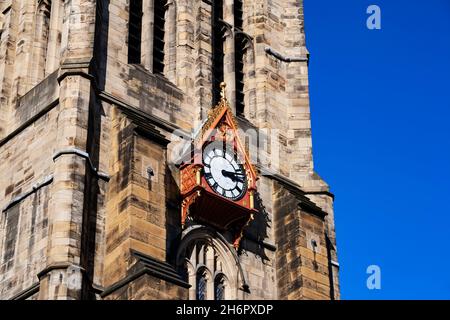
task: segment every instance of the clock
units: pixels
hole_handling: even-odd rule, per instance
[[[208,115],[201,127],[197,129],[191,140],[191,147],[186,149],[186,153],[180,166],[181,221],[183,229],[194,224],[206,225],[221,232],[229,232],[233,245],[237,250],[243,235],[243,231],[251,222],[260,209],[257,205],[257,173],[249,158],[248,152],[240,140],[237,122],[226,98],[225,84],[221,83],[222,97],[218,105],[209,110]]]
[[[221,196],[234,201],[242,199],[246,192],[248,186],[246,173],[243,166],[237,160],[238,158],[236,153],[227,148],[223,148],[222,144],[213,144],[204,149],[203,153],[204,175],[207,182],[213,191]]]

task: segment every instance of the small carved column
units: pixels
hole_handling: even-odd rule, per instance
[[[236,99],[235,76],[236,78],[235,69],[235,45],[234,34],[231,26],[227,26],[225,34],[224,57],[224,81],[227,85],[227,99],[232,110],[235,115],[236,113]]]
[[[9,100],[11,93],[11,85],[14,73],[13,70],[14,66],[11,62],[14,55],[15,48],[16,46],[15,37],[13,33],[11,14],[13,3],[9,9],[0,14],[0,140],[7,134],[7,128],[10,112]]]
[[[191,287],[189,290],[189,300],[196,300],[196,272],[194,266],[196,265],[191,262],[187,261],[186,262],[186,267],[188,271],[188,281],[191,286]]]
[[[214,289],[214,275],[213,273],[215,269],[214,264],[214,251],[212,247],[205,245],[205,253],[206,261],[203,263],[206,265],[207,269],[211,271],[210,277],[207,282],[207,300],[214,300],[215,296]]]
[[[49,21],[50,17],[51,1],[47,0],[40,0],[38,4],[36,15],[35,34],[33,50],[33,57],[31,67],[31,74],[30,85],[33,86],[37,84],[44,79],[45,74],[46,62],[47,50],[49,31]]]
[[[232,110],[235,115],[236,113],[236,90],[235,51],[235,36],[233,28],[234,22],[234,0],[224,0],[224,4],[223,8],[224,16],[223,18],[226,30],[224,37],[224,81],[227,85],[227,99]]]
[[[244,87],[245,95],[244,100],[245,108],[244,113],[246,118],[251,119],[255,119],[256,115],[256,105],[257,101],[256,92],[256,80],[255,73],[256,75],[255,60],[255,49],[253,44],[252,39],[246,38],[247,39],[246,43],[244,47],[244,60],[243,58],[244,65],[243,72],[244,70],[245,88]]]
[[[60,59],[61,41],[61,37],[63,21],[64,5],[63,0],[52,0],[51,7],[50,22],[48,42],[47,56],[46,61],[46,68],[45,72],[47,76],[48,75],[55,71],[59,67]]]
[[[154,0],[143,0],[143,6],[142,29],[142,48],[141,61],[146,70],[153,71],[153,53],[154,31]]]
[[[174,0],[168,0],[166,7],[166,27],[165,40],[166,44],[165,65],[166,66],[165,75],[172,83],[176,83],[176,74],[177,52],[177,21],[176,5]]]
[[[15,105],[18,99],[31,89],[34,79],[32,72],[36,64],[33,60],[34,41],[37,33],[34,24],[38,5],[38,1],[12,1],[11,18],[14,22],[16,30],[14,30],[16,41],[14,61],[14,66],[12,86],[10,101],[11,105]],[[31,27],[26,27],[26,24],[31,23]]]

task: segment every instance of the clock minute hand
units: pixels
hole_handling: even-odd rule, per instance
[[[244,175],[243,174],[239,174],[237,173],[224,170],[222,170],[222,175],[231,179],[234,181],[242,181],[244,177]]]

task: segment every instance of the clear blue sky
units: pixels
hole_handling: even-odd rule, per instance
[[[450,299],[450,0],[380,0],[376,1],[354,0],[305,0],[305,10],[307,45],[311,54],[310,71],[310,84],[314,149],[316,170],[331,186],[337,198],[335,203],[342,299]],[[366,8],[373,3],[381,7],[382,13],[382,30],[368,30],[366,26]],[[366,268],[370,265],[380,265],[382,273],[381,291],[369,291],[366,286]]]

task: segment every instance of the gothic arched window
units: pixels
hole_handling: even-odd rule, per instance
[[[241,290],[238,290],[240,282],[244,286],[246,282],[242,272],[242,268],[233,247],[227,243],[225,239],[219,236],[207,227],[198,226],[191,229],[189,233],[185,234],[178,250],[176,263],[180,271],[185,273],[186,279],[190,285],[189,294],[189,300],[231,300],[242,298]]]
[[[141,64],[154,73],[163,74],[165,69],[166,15],[169,4],[167,0],[154,0],[151,2],[146,2],[142,0],[130,0],[129,15],[128,46],[128,64]],[[147,49],[151,46],[151,50]]]
[[[217,300],[225,300],[225,288],[226,290],[225,283],[225,279],[223,275],[220,275],[215,278],[214,287],[214,292],[215,296],[214,299]]]
[[[196,286],[196,299],[199,300],[206,300],[207,298],[207,277],[206,270],[201,270],[197,273]]]

